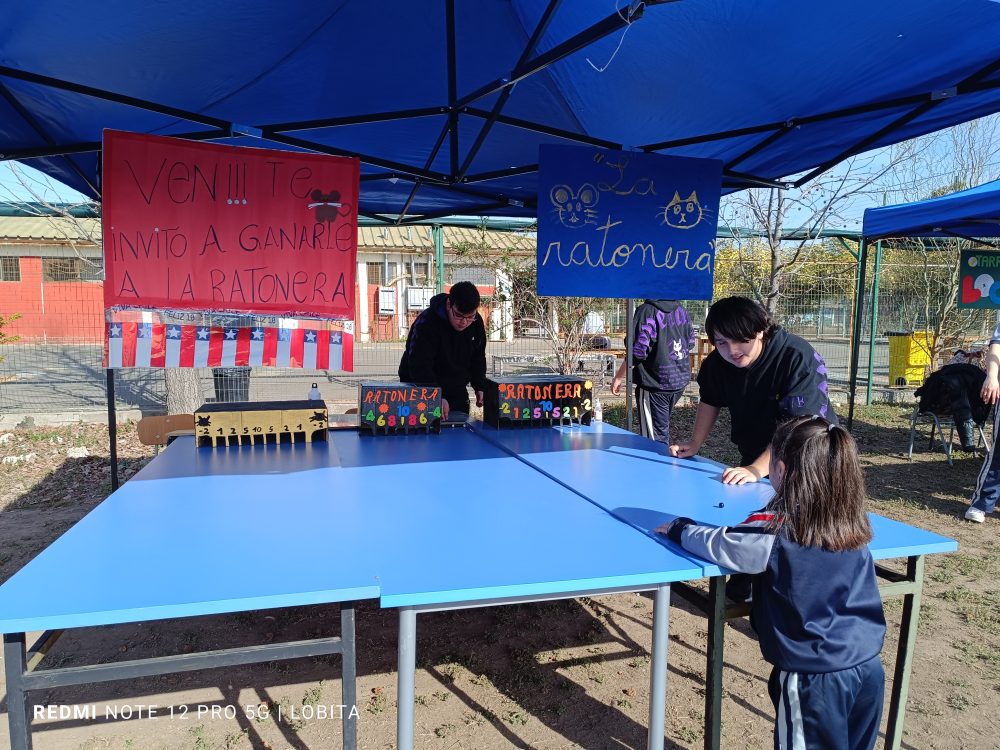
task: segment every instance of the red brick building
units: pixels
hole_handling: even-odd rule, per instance
[[[0,215],[0,316],[20,315],[4,329],[7,335],[16,335],[26,342],[102,343],[104,331],[100,219]],[[435,286],[433,234],[430,226],[403,227],[359,227],[355,323],[359,341],[404,340],[410,324],[433,293]],[[493,231],[482,232],[478,228],[444,227],[445,269],[445,288],[460,280],[473,281],[487,300],[496,292],[496,273],[488,268],[462,265],[454,255],[454,249],[473,243],[534,254],[535,242],[533,235]],[[493,314],[510,315],[488,301],[481,311],[486,319]],[[497,339],[502,326],[494,326]]]

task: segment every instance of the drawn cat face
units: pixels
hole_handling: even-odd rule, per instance
[[[585,183],[575,192],[567,185],[555,185],[550,192],[550,199],[562,225],[571,228],[578,228],[588,224],[596,224],[597,213],[595,207],[598,201],[598,191],[590,183]]]
[[[690,229],[700,223],[703,217],[703,212],[698,200],[697,194],[695,190],[686,198],[682,199],[676,190],[672,199],[663,209],[662,223],[677,229]]]

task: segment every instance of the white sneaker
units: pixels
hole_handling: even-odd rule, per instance
[[[985,512],[973,507],[967,509],[964,515],[964,519],[977,523],[984,523],[986,516]]]

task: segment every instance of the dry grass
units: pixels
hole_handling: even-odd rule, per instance
[[[647,723],[651,600],[642,595],[617,596],[424,615],[420,617],[416,701],[416,746],[436,748],[644,748]],[[922,452],[907,462],[908,412],[898,407],[861,408],[855,431],[863,456],[874,511],[958,539],[960,552],[928,558],[904,747],[915,748],[1000,747],[994,709],[1000,665],[1000,605],[996,582],[1000,569],[1000,538],[995,517],[982,526],[960,521],[981,460],[960,454],[949,468],[942,455]],[[40,723],[34,750],[132,749],[222,750],[339,747],[340,720],[303,717],[302,708],[340,703],[338,659],[316,659],[64,689],[34,696],[39,703],[81,703],[102,706],[153,702],[174,708],[175,719]],[[54,428],[19,428],[0,445],[0,458],[21,457],[16,463],[0,463],[0,580],[5,580],[110,492],[106,428],[82,425]],[[337,607],[313,607],[71,631],[57,645],[48,659],[60,665],[214,648],[237,642],[263,642],[337,632]],[[394,747],[396,614],[365,603],[358,612],[359,737],[362,748]],[[771,707],[765,693],[767,671],[745,620],[727,627],[726,695],[724,701],[724,748],[770,748]],[[672,611],[667,747],[701,747],[706,621],[679,602]],[[134,426],[124,425],[118,439],[123,478],[133,475],[152,455],[136,441]],[[195,715],[199,706],[269,706],[268,716],[230,720]],[[721,423],[703,453],[726,462],[736,458]],[[883,660],[892,667],[900,604],[890,600],[885,608],[891,624]],[[689,434],[694,409],[680,408],[675,417],[675,436]],[[88,457],[70,458],[69,449],[87,448]],[[606,420],[615,421],[619,411],[606,406]]]

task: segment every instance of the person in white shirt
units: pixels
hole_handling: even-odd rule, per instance
[[[964,514],[964,519],[978,523],[983,523],[988,515],[995,510],[1000,494],[1000,453],[997,449],[996,440],[1000,426],[1000,408],[996,408],[994,418],[994,438],[990,449],[986,455],[976,483],[970,506]],[[1000,381],[997,376],[1000,371],[1000,313],[998,313],[998,322],[991,339],[987,355],[987,374],[981,392],[982,400],[987,404],[996,404],[1000,395]]]

